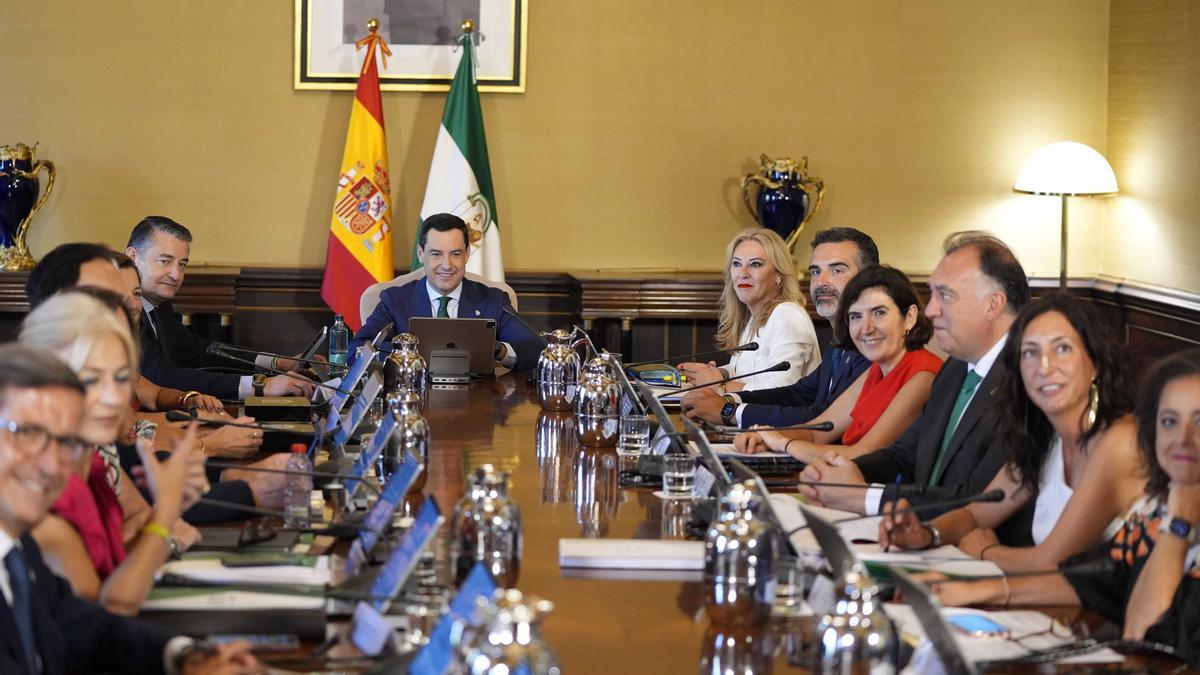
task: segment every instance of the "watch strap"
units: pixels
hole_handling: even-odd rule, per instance
[[[1159,534],[1172,534],[1185,540],[1190,546],[1194,546],[1200,543],[1200,529],[1191,523],[1179,517],[1174,517],[1169,519],[1164,518],[1160,524],[1159,529]]]

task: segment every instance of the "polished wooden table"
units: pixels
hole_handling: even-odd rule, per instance
[[[689,514],[687,505],[659,500],[647,489],[624,488],[618,484],[619,458],[614,449],[581,448],[577,443],[570,413],[544,413],[534,401],[524,376],[509,375],[454,389],[430,389],[424,413],[431,425],[432,437],[429,472],[423,492],[434,496],[449,521],[456,502],[462,497],[467,476],[479,465],[492,464],[511,473],[512,492],[523,518],[524,547],[518,589],[554,602],[555,608],[544,623],[544,638],[558,654],[564,673],[729,673],[806,672],[788,662],[788,653],[811,629],[811,620],[774,620],[760,632],[724,632],[711,628],[703,608],[703,589],[699,581],[580,578],[579,573],[559,568],[558,543],[561,538],[592,537],[635,538],[679,537]],[[443,578],[448,577],[448,525],[436,540]],[[1049,612],[1070,625],[1088,616],[1075,607]],[[1124,667],[1144,667],[1147,662],[1129,659]],[[340,647],[333,655],[352,656]],[[1028,667],[1014,672],[1042,672]]]

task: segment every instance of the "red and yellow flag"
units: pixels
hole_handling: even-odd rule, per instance
[[[369,36],[356,43],[359,49],[366,47],[366,55],[359,77],[348,130],[333,209],[322,290],[322,299],[356,331],[361,325],[358,308],[361,294],[369,285],[392,278],[393,268],[390,230],[391,202],[387,151],[376,55],[378,49],[386,67],[386,57],[392,53],[373,27]]]

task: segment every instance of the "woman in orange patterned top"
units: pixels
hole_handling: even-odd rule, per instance
[[[1146,494],[1129,509],[1119,532],[1102,547],[1103,553],[1114,561],[1115,572],[1102,574],[1071,572],[1049,577],[1016,578],[990,582],[941,584],[936,588],[943,604],[997,604],[1048,605],[1081,604],[1122,625],[1124,638],[1165,644],[1175,648],[1194,667],[1200,666],[1200,451],[1200,349],[1192,349],[1167,358],[1157,364],[1146,379],[1136,413],[1139,451],[1147,472]]]

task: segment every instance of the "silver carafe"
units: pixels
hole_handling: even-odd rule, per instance
[[[611,375],[609,362],[605,358],[597,357],[590,360],[583,368],[582,383],[578,391],[575,404],[576,422],[576,432],[582,445],[594,447],[615,447],[619,431],[621,389],[615,378]]]
[[[539,356],[534,378],[535,396],[543,411],[568,411],[572,410],[579,383],[580,373],[580,357],[573,347],[571,332],[561,329],[544,334],[548,341],[548,345]]]
[[[386,358],[384,364],[384,392],[389,393],[404,390],[416,393],[423,401],[427,385],[427,364],[418,351],[419,339],[408,333],[401,333],[392,338],[393,351]]]
[[[578,447],[578,443],[574,429],[574,417],[570,413],[558,412],[540,412],[537,419],[535,435],[539,472],[541,480],[540,503],[561,503],[569,501],[573,483],[572,478],[573,461]]]
[[[405,460],[405,455],[409,454],[422,465],[422,470],[409,492],[419,492],[424,486],[427,476],[431,435],[429,424],[421,412],[421,398],[413,391],[403,389],[387,394],[387,407],[396,420],[393,431],[376,460],[376,475],[384,485]]]
[[[526,672],[532,675],[562,675],[556,654],[546,643],[542,634],[542,624],[547,614],[553,610],[553,604],[533,596],[524,596],[517,589],[497,590],[494,602],[489,604],[483,597],[478,600],[485,613],[480,628],[469,633],[464,672],[474,675],[506,675],[517,672]]]
[[[451,531],[450,554],[455,586],[460,586],[477,562],[482,562],[501,587],[508,588],[515,586],[518,577],[522,550],[521,518],[518,506],[509,496],[509,477],[507,473],[499,471],[488,463],[477,468],[468,479],[467,491],[455,507]]]
[[[702,675],[766,675],[773,671],[774,642],[767,626],[744,627],[734,628],[714,625],[710,625],[704,635],[698,672]]]
[[[780,537],[758,513],[763,506],[763,501],[751,481],[733,484],[719,500],[719,514],[705,536],[705,604],[707,613],[714,624],[724,626],[752,626],[762,624],[769,618],[774,599]]]
[[[877,598],[878,590],[859,563],[855,563],[842,577],[834,612],[823,615],[815,625],[812,672],[829,675],[855,673],[878,675],[889,675],[898,671],[898,642],[892,625]]]

